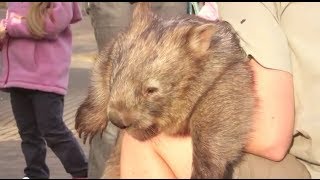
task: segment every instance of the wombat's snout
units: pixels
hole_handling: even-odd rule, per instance
[[[124,118],[124,117],[120,112],[113,110],[112,110],[108,112],[108,118],[113,124],[121,129],[123,129],[128,128],[131,124],[128,120]]]

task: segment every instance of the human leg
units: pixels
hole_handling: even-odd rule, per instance
[[[45,162],[46,154],[46,144],[44,139],[38,130],[37,125],[36,118],[34,113],[34,109],[32,103],[32,91],[28,90],[20,89],[12,89],[10,91],[11,103],[13,112],[17,125],[21,139],[22,140],[21,145],[22,151],[24,155],[27,167],[24,170],[25,176],[32,178],[49,178],[49,170]]]
[[[33,97],[33,104],[38,125],[38,129],[46,141],[48,145],[61,161],[66,171],[72,175],[72,177],[87,177],[87,161],[84,153],[82,149],[74,136],[64,123],[63,119],[64,97],[55,93],[51,93],[36,91]]]

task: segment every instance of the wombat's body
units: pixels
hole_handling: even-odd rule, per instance
[[[152,137],[162,132],[173,135],[180,135],[191,134],[193,146],[193,167],[192,178],[220,178],[227,177],[229,166],[239,159],[251,129],[252,116],[255,103],[253,74],[247,61],[246,54],[240,46],[239,40],[235,32],[227,22],[221,21],[212,22],[195,16],[188,16],[166,21],[155,16],[148,9],[148,5],[138,4],[134,12],[132,24],[127,31],[115,39],[100,55],[93,69],[92,84],[87,98],[78,110],[76,120],[76,128],[80,134],[84,133],[86,137],[91,136],[105,128],[109,120],[120,128],[124,129],[135,138],[142,141]],[[109,161],[119,163],[119,153]],[[113,163],[107,173],[110,173],[115,164]],[[119,146],[116,152],[120,152]]]

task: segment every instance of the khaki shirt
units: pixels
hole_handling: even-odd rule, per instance
[[[320,2],[251,2],[247,3],[243,2],[226,2],[220,3],[218,3],[219,14],[221,18],[231,23],[242,39],[242,45],[248,54],[250,54],[264,67],[290,72],[293,76],[294,82],[295,104],[295,126],[293,146],[290,150],[290,153],[300,159],[305,164],[313,178],[320,178]]]

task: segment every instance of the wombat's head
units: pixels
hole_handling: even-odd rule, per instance
[[[121,128],[125,128],[131,135],[140,140],[144,140],[157,134],[166,128],[175,123],[176,119],[172,118],[174,101],[185,100],[185,96],[193,81],[197,81],[196,77],[201,75],[206,60],[214,54],[220,51],[229,51],[228,46],[223,47],[223,43],[220,35],[213,39],[214,34],[222,32],[215,23],[193,16],[188,16],[165,21],[152,13],[148,3],[138,3],[134,9],[132,22],[128,30],[116,39],[111,52],[113,58],[113,71],[111,79],[111,88],[110,97],[108,105],[108,118],[112,123]],[[230,51],[231,54],[235,52]]]

